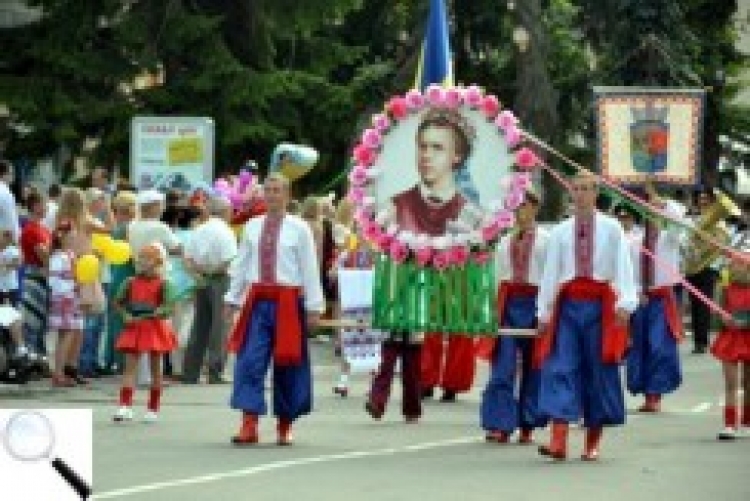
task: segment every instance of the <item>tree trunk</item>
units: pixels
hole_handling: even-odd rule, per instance
[[[557,111],[558,93],[554,87],[546,64],[548,42],[542,22],[541,0],[525,0],[516,3],[518,25],[526,29],[529,35],[529,42],[525,50],[519,50],[517,60],[517,90],[515,107],[524,128],[547,143],[555,144],[561,138],[559,117]],[[544,220],[556,220],[562,213],[563,189],[553,178],[545,173],[542,177],[543,201],[540,218]],[[543,152],[538,151],[539,157],[544,158]]]

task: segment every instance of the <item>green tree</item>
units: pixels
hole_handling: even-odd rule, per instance
[[[581,7],[580,24],[599,64],[595,82],[604,85],[628,85],[707,88],[707,102],[704,135],[702,177],[711,184],[715,182],[715,168],[719,154],[718,135],[747,128],[747,110],[743,110],[732,102],[738,86],[732,79],[747,62],[747,58],[736,50],[738,28],[732,19],[737,11],[737,1],[690,0],[686,1],[668,0],[657,2],[646,0],[577,0]]]
[[[108,22],[119,14],[122,6],[120,1],[80,2],[72,0],[41,0],[33,4],[43,8],[44,14],[39,22],[25,26],[0,31],[0,42],[4,48],[1,63],[4,72],[0,76],[0,95],[10,110],[13,120],[23,125],[23,130],[11,136],[8,146],[8,156],[35,158],[55,153],[64,146],[75,154],[80,153],[87,138],[98,138],[101,142],[100,151],[106,152],[112,144],[118,144],[127,133],[119,127],[132,112],[131,104],[123,98],[119,89],[121,82],[129,81],[138,70],[122,49],[122,42],[117,31],[111,29]]]

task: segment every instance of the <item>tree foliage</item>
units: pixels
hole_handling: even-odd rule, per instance
[[[93,3],[76,0],[35,0],[45,14],[39,23],[0,31],[3,53],[0,60],[0,96],[11,111],[13,124],[5,153],[12,158],[40,158],[66,148],[81,155],[88,138],[98,140],[90,161],[128,167],[129,123],[133,116],[167,114],[211,117],[216,121],[218,171],[234,170],[250,157],[264,165],[278,141],[312,144],[321,152],[321,164],[304,180],[306,191],[321,189],[345,169],[354,134],[389,95],[412,87],[429,0],[102,0]],[[448,1],[457,83],[479,83],[524,115],[538,131],[547,122],[546,138],[570,154],[572,137],[591,134],[591,84],[711,85],[719,68],[730,77],[729,84],[713,94],[717,132],[747,128],[747,115],[729,105],[736,87],[731,78],[745,63],[734,47],[738,29],[731,21],[737,3],[706,0],[539,0],[540,14],[524,22],[503,3],[492,0]],[[512,31],[521,20],[529,27],[538,57],[520,54],[512,43]],[[164,84],[139,90],[127,85],[138,75],[162,68]],[[648,34],[658,35],[660,53],[639,49]]]

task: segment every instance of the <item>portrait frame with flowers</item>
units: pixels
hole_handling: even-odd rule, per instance
[[[486,93],[478,86],[444,88],[433,84],[423,93],[415,89],[387,100],[384,111],[373,116],[369,127],[364,130],[352,151],[353,166],[350,172],[348,197],[355,207],[355,218],[362,236],[396,263],[413,262],[424,268],[444,269],[464,266],[468,261],[486,262],[502,233],[514,225],[514,212],[524,199],[524,193],[532,184],[531,170],[537,165],[538,159],[531,149],[522,145],[522,134],[513,111],[503,108],[496,96]],[[405,152],[401,143],[388,143],[400,126],[408,127],[412,143],[419,117],[437,110],[454,111],[464,117],[471,127],[485,132],[477,138],[487,143],[488,134],[494,134],[492,148],[477,149],[479,158],[470,158],[473,176],[480,176],[475,184],[482,196],[476,205],[479,209],[471,225],[460,226],[464,221],[450,221],[451,228],[438,235],[430,235],[406,229],[390,216],[384,205],[394,194],[393,184],[403,187],[414,182],[416,170],[404,166],[415,164],[415,150]],[[406,159],[402,162],[394,161],[395,156],[387,150],[390,146]],[[396,182],[383,183],[384,178]]]
[[[376,259],[373,292],[372,326],[393,332],[439,332],[478,336],[497,336],[496,288],[493,255],[497,240],[515,224],[514,211],[523,203],[527,189],[532,185],[531,172],[540,162],[535,153],[521,143],[523,135],[515,115],[503,107],[498,99],[477,86],[443,88],[435,85],[422,92],[415,90],[388,99],[383,111],[372,117],[370,126],[364,130],[352,152],[353,167],[350,172],[348,197],[355,207],[355,219],[360,233],[379,253]],[[434,165],[423,166],[416,153],[422,146],[418,135],[420,119],[438,110],[436,114],[451,115],[455,146],[462,131],[483,129],[495,142],[494,149],[484,155],[458,154],[455,147],[449,157],[456,159],[452,166],[469,170],[468,162],[479,163],[473,167],[484,169],[484,179],[479,174],[478,217],[470,221],[475,225],[462,226],[464,209],[470,205],[456,196],[461,187],[458,183],[435,207],[457,202],[456,219],[432,219],[433,226],[415,224],[425,206],[414,202],[418,194],[424,198],[427,189],[413,183]],[[411,143],[410,150],[389,141],[397,128],[410,123],[411,129],[405,135]],[[380,185],[384,174],[397,177],[395,183]],[[412,216],[404,217],[408,203],[413,204]],[[394,148],[398,151],[388,162],[388,148]],[[462,117],[471,124],[461,123]],[[469,179],[478,172],[472,170]],[[498,183],[488,189],[488,183]],[[461,135],[468,139],[470,132]]]

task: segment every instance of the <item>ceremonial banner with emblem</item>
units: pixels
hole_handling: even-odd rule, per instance
[[[698,183],[701,163],[701,150],[705,92],[701,89],[667,89],[624,87],[594,87],[597,141],[597,154],[600,173],[608,178],[627,184],[641,184],[650,178],[662,183],[678,185],[693,185]]]

